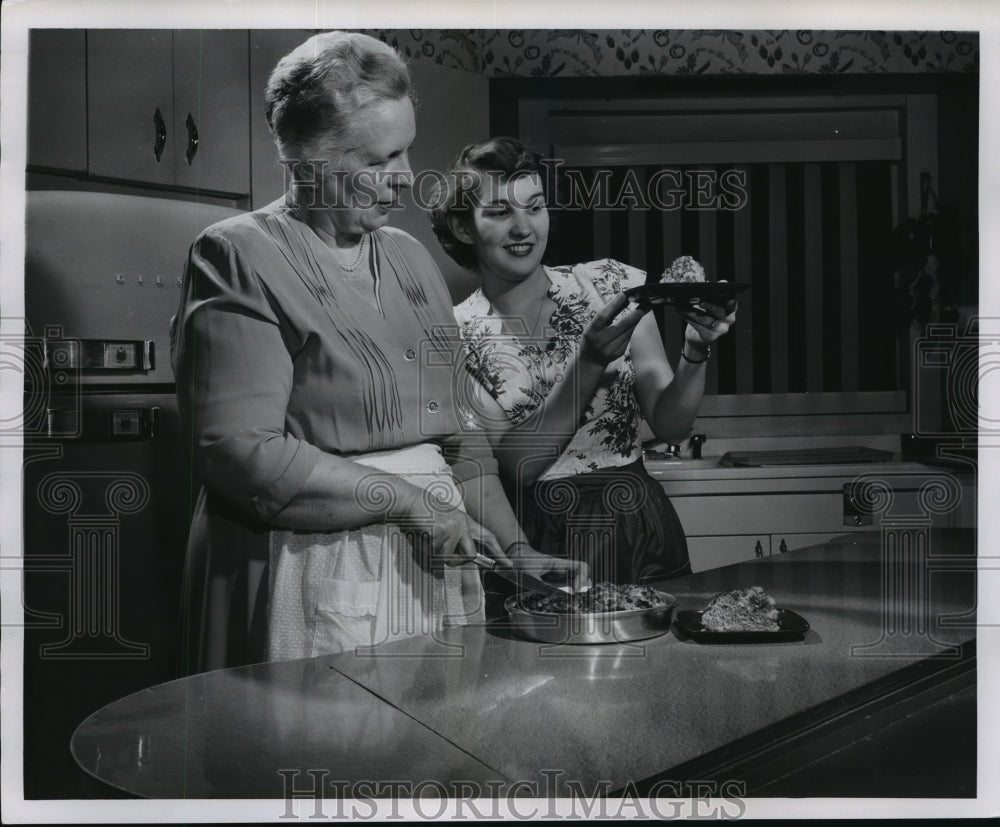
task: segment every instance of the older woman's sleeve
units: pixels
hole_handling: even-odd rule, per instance
[[[191,248],[185,275],[185,297],[176,321],[174,364],[182,427],[193,452],[193,468],[204,485],[248,516],[264,524],[291,501],[302,487],[321,454],[318,448],[285,433],[285,416],[293,379],[293,364],[277,318],[259,277],[228,240],[211,232],[202,235]]]

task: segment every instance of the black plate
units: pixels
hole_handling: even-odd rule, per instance
[[[641,305],[686,304],[692,303],[697,299],[722,306],[727,301],[750,287],[748,283],[728,282],[684,282],[682,283],[659,283],[642,285],[625,290],[624,294],[630,299]]]
[[[810,627],[804,618],[793,611],[785,609],[777,609],[779,630],[771,632],[761,631],[717,632],[706,629],[702,623],[703,610],[688,610],[676,612],[675,618],[678,626],[687,634],[694,639],[701,642],[742,643],[775,642],[802,639]]]

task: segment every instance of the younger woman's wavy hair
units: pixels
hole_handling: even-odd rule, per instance
[[[517,139],[509,137],[496,137],[487,141],[466,146],[451,167],[431,193],[431,219],[433,231],[447,254],[461,266],[474,271],[477,261],[472,245],[459,240],[453,233],[449,225],[449,216],[468,218],[472,214],[478,189],[485,176],[498,176],[502,183],[516,176],[536,174],[545,182],[545,172],[541,162],[542,156]]]
[[[320,157],[328,157],[331,150],[343,150],[350,146],[352,124],[359,110],[373,103],[397,100],[412,95],[411,79],[406,65],[396,50],[387,44],[361,33],[334,31],[314,35],[280,60],[270,75],[265,94],[265,115],[282,160],[308,160],[309,153],[319,153]]]

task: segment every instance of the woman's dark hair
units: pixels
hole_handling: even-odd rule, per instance
[[[346,147],[355,114],[367,105],[384,100],[396,100],[411,95],[411,81],[408,69],[399,54],[390,46],[365,34],[336,31],[314,35],[280,60],[270,75],[265,95],[265,114],[281,159],[308,160],[307,155],[325,149]]]
[[[467,217],[471,215],[479,187],[485,176],[498,176],[501,183],[520,175],[538,174],[545,182],[545,175],[541,162],[542,156],[517,139],[509,137],[496,137],[484,142],[466,146],[431,195],[431,220],[434,233],[448,255],[460,265],[469,269],[475,269],[477,262],[472,246],[458,239],[452,232],[448,222],[449,216]]]

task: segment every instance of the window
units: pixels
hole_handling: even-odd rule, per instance
[[[629,208],[575,210],[570,202],[558,212],[550,257],[554,263],[583,258],[616,258],[644,268],[654,280],[675,257],[688,254],[702,262],[712,280],[719,278],[752,284],[741,303],[738,327],[720,342],[708,379],[710,392],[721,394],[820,393],[850,391],[898,391],[906,388],[906,366],[898,326],[885,316],[893,301],[893,264],[888,253],[894,227],[892,163],[878,161],[616,167],[604,176],[609,167],[574,167],[559,170],[572,187],[594,197],[604,190],[611,194],[605,203],[624,198]],[[660,189],[649,200],[670,206],[675,202],[703,203],[702,207],[665,209],[635,206],[647,182]],[[665,336],[679,343],[681,326],[674,313],[664,314]]]
[[[710,277],[751,283],[741,302],[738,325],[721,343],[710,366],[702,418],[715,418],[714,432],[734,435],[857,432],[859,416],[878,432],[907,431],[913,331],[900,306],[893,246],[893,232],[907,215],[919,215],[919,176],[938,173],[937,95],[928,93],[783,94],[762,91],[740,96],[678,94],[568,95],[560,94],[519,98],[516,118],[520,137],[548,154],[555,222],[547,259],[554,264],[610,256],[646,269],[653,281],[676,256],[689,254],[702,262]],[[660,318],[669,356],[675,359],[683,327],[669,309]]]

